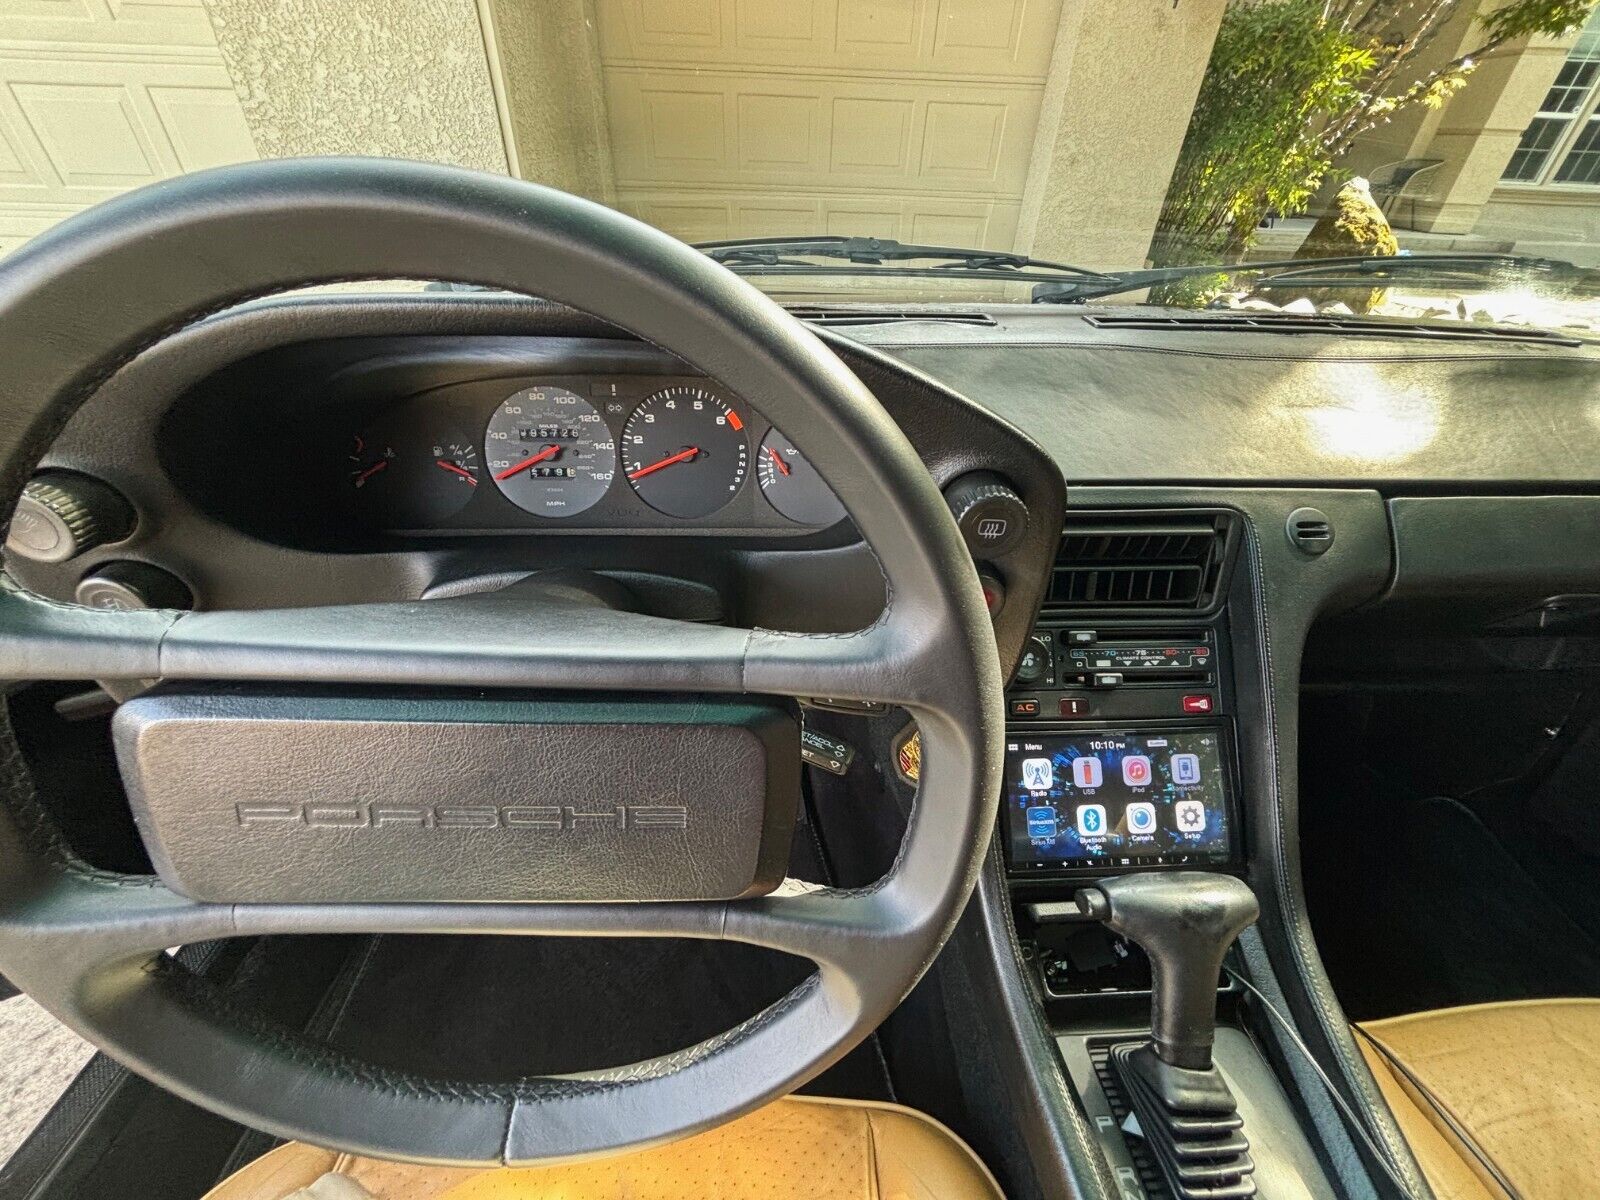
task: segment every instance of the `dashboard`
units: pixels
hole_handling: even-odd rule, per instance
[[[1594,347],[1314,333],[1206,331],[1199,316],[1169,316],[1170,327],[1097,324],[1083,312],[998,307],[969,313],[844,311],[812,322],[904,431],[948,499],[1012,489],[1024,534],[1000,549],[974,548],[1007,680],[1007,747],[996,859],[1010,892],[977,905],[991,925],[1105,872],[1201,866],[1247,873],[1276,913],[1298,849],[1294,706],[1306,634],[1317,621],[1406,613],[1432,630],[1504,621],[1558,596],[1600,597],[1600,354]],[[642,611],[767,629],[849,632],[871,623],[887,602],[881,572],[833,495],[751,396],[734,395],[701,370],[572,311],[512,297],[425,296],[262,301],[208,319],[148,351],[105,382],[58,438],[41,466],[105,515],[99,537],[65,556],[9,549],[6,569],[24,586],[56,599],[223,609],[334,605],[493,591],[548,570],[601,575]],[[1051,1003],[1071,997],[1075,947],[1016,927]],[[808,709],[835,771],[848,782],[860,714],[821,702]],[[908,788],[921,765],[902,718],[890,713],[853,770],[880,756]],[[1282,981],[1309,1010],[1309,986],[1286,971]]]

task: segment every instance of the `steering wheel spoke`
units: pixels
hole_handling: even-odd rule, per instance
[[[115,679],[283,682],[334,684],[748,693],[799,698],[819,696],[920,707],[931,699],[923,678],[933,656],[901,622],[882,621],[861,631],[840,634],[794,633],[695,623],[570,602],[534,603],[516,593],[494,593],[407,602],[219,612],[105,611],[51,602],[5,581],[0,587],[0,621],[9,634],[0,645],[0,679]]]

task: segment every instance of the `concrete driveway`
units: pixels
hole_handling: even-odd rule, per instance
[[[93,1049],[25,996],[0,1001],[0,1165],[9,1159],[90,1058]]]

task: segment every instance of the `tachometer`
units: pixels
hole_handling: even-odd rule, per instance
[[[501,404],[488,423],[484,453],[491,477],[509,500],[528,512],[551,518],[569,517],[590,508],[602,498],[614,477],[617,462],[615,441],[597,409],[567,388],[537,385],[515,393]]]
[[[630,484],[644,501],[659,511],[676,517],[697,518],[716,512],[732,500],[748,473],[749,449],[742,418],[727,402],[704,388],[677,385],[650,396],[633,412],[623,431],[624,465]]]
[[[758,481],[765,497],[780,514],[798,523],[814,525],[832,525],[846,516],[845,509],[833,491],[812,466],[778,430],[771,429],[761,443],[758,460]]]

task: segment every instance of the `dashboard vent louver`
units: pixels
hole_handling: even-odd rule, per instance
[[[1151,513],[1089,514],[1069,520],[1053,569],[1046,605],[1051,608],[1130,608],[1197,609],[1208,607],[1216,598],[1233,521],[1227,513]]]
[[[1193,312],[1179,315],[1086,314],[1084,321],[1096,328],[1209,332],[1240,332],[1364,336],[1433,341],[1506,341],[1577,347],[1583,340],[1557,331],[1501,325],[1483,325],[1455,322],[1332,316],[1307,316],[1226,310]]]
[[[938,311],[853,309],[816,306],[792,306],[787,310],[796,318],[814,324],[828,326],[857,326],[913,322],[925,322],[993,327],[998,323],[991,315],[977,311],[954,310]]]

